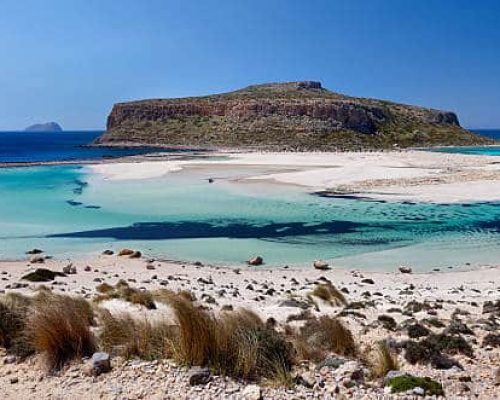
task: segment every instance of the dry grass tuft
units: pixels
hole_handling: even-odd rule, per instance
[[[4,347],[8,353],[14,354],[22,358],[26,357],[33,353],[34,349],[30,345],[25,335],[26,321],[26,317],[29,304],[28,298],[8,294],[0,299],[0,346]]]
[[[391,351],[385,342],[381,341],[376,344],[375,349],[368,351],[368,355],[365,361],[369,367],[371,372],[372,378],[376,379],[385,377],[388,372],[392,370],[399,370],[399,366],[395,355],[393,355]]]
[[[96,287],[96,291],[101,294],[94,297],[94,301],[98,303],[106,300],[115,299],[120,299],[135,304],[142,305],[149,309],[156,309],[156,307],[152,293],[148,291],[130,287],[126,281],[120,279],[114,287],[106,283],[102,283]]]
[[[171,357],[174,346],[173,341],[176,337],[176,327],[164,321],[160,321],[153,323],[146,319],[135,319],[129,314],[112,315],[108,310],[100,310],[99,314],[99,318],[101,326],[101,332],[99,338],[100,347],[107,352],[127,358],[138,357],[142,359],[151,360],[166,358]]]
[[[92,310],[85,300],[61,295],[44,294],[38,295],[30,310],[27,320],[27,333],[30,341],[36,351],[44,354],[49,370],[59,370],[65,363],[75,358],[92,355],[96,348],[93,334],[89,330],[93,318],[90,314]]]
[[[322,284],[318,284],[311,293],[311,295],[319,298],[333,305],[340,306],[346,305],[347,302],[343,294],[332,284],[329,282]]]
[[[328,316],[322,316],[319,318],[313,318],[308,320],[298,331],[293,334],[293,340],[298,359],[307,360],[320,361],[330,352],[343,356],[354,357],[357,353],[357,347],[351,332],[339,319]]]

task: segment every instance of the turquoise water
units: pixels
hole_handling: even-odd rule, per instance
[[[74,253],[88,254],[100,252],[106,248],[134,247],[150,254],[172,259],[198,260],[219,264],[240,264],[253,255],[261,254],[269,265],[308,265],[316,258],[331,260],[334,264],[354,267],[392,270],[400,264],[410,264],[416,269],[497,262],[500,255],[500,203],[438,205],[432,204],[389,203],[315,196],[296,188],[274,185],[233,183],[220,179],[209,185],[206,173],[195,169],[171,174],[165,177],[138,181],[110,181],[79,166],[8,168],[0,171],[0,258],[21,258],[29,248],[38,247],[60,258]],[[218,178],[228,178],[251,172],[220,170]]]
[[[469,154],[475,155],[479,155],[500,156],[500,144],[495,146],[483,146],[485,147],[477,146],[451,147],[434,149],[434,151],[450,153]],[[476,129],[472,131],[487,137],[500,141],[500,130],[496,129]]]

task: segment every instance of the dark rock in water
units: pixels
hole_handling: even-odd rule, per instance
[[[48,282],[53,280],[57,277],[63,277],[67,276],[64,273],[58,272],[43,268],[38,268],[33,272],[29,273],[23,276],[21,279],[27,280],[33,282]]]
[[[105,250],[101,253],[104,255],[113,255],[114,253],[114,251],[109,249]]]
[[[34,255],[43,253],[43,250],[35,248],[34,249],[27,251],[26,254],[30,255]]]
[[[61,132],[62,130],[61,126],[58,123],[54,122],[45,122],[47,123],[43,123],[35,124],[30,126],[25,129],[26,132]]]

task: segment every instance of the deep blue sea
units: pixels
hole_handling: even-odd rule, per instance
[[[102,133],[102,131],[66,131],[64,132],[0,132],[0,163],[13,162],[37,162],[54,161],[89,160],[142,154],[153,151],[151,148],[104,148],[82,147],[90,143]]]

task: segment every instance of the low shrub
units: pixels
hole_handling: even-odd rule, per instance
[[[439,382],[435,381],[428,377],[421,378],[410,375],[403,375],[392,378],[388,382],[388,386],[391,386],[391,393],[399,393],[408,391],[413,389],[417,387],[424,389],[425,395],[432,396],[440,396],[444,395],[443,387]]]
[[[311,293],[311,295],[319,298],[331,304],[339,306],[348,304],[345,297],[334,285],[329,282],[322,284],[318,284]]]
[[[418,323],[408,325],[407,330],[408,336],[413,339],[414,339],[427,336],[431,333],[429,329],[422,325]]]
[[[339,355],[348,356],[355,356],[357,353],[357,347],[351,332],[339,319],[328,316],[322,316],[319,318],[313,318],[306,321],[306,322],[294,336],[293,341],[299,358],[317,361],[322,360],[327,353],[332,352]]]

